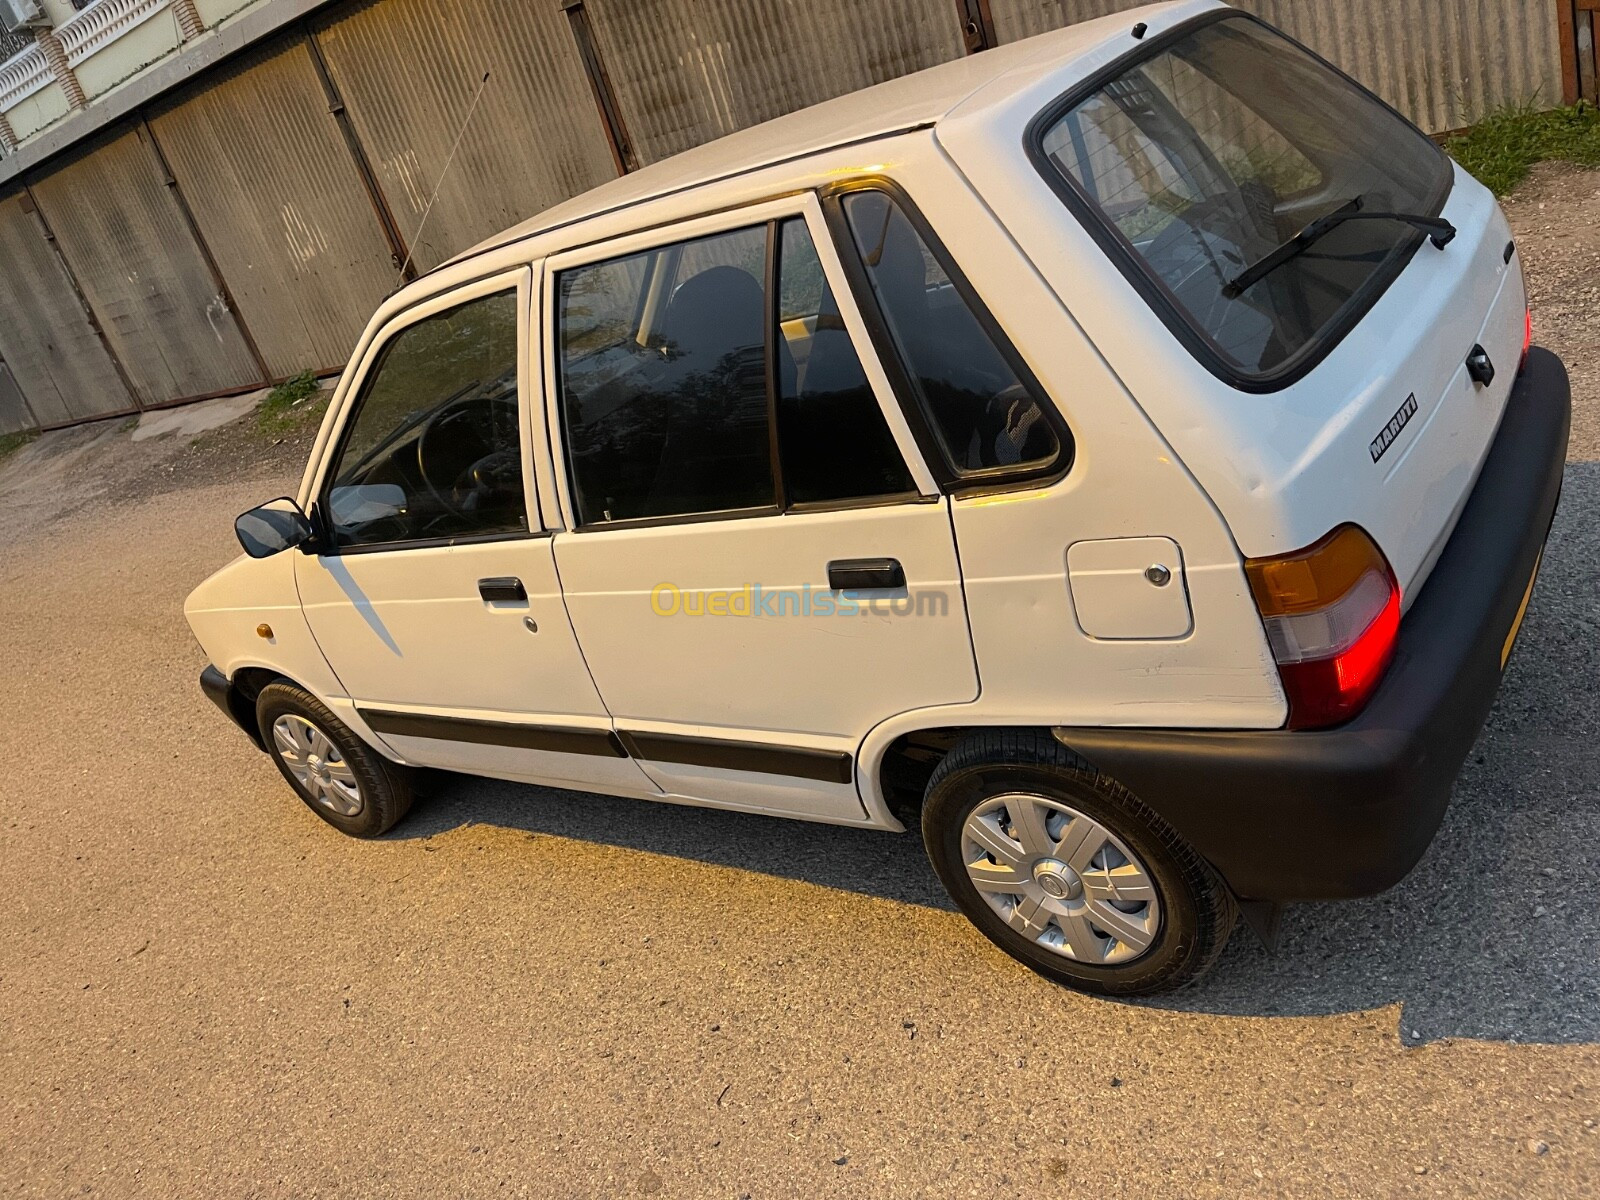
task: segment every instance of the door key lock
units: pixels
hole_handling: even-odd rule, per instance
[[[1144,576],[1153,586],[1164,587],[1171,581],[1171,571],[1164,565],[1157,563],[1147,567],[1144,572]]]
[[[528,632],[533,633],[538,633],[538,626],[535,620],[530,616],[523,617],[523,623]]]

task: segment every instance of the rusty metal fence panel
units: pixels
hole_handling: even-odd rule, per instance
[[[40,425],[53,426],[126,411],[134,405],[88,318],[36,216],[28,210],[24,192],[0,199],[0,310],[0,357],[4,357]]]
[[[359,5],[316,32],[317,41],[416,264],[426,268],[547,207],[615,176],[615,167],[564,15],[555,5],[516,0],[385,0]],[[415,234],[426,206],[470,110],[472,114],[419,242]],[[471,108],[486,71],[490,75],[474,112]]]
[[[152,153],[138,132],[129,130],[39,180],[33,192],[113,350],[129,376],[140,403],[147,405],[203,396],[262,382],[262,375],[172,195],[162,181]]]
[[[372,310],[400,279],[360,178],[324,96],[306,43],[298,39],[273,47],[208,79],[208,85],[150,120],[150,126],[237,306],[274,378],[343,364]]]
[[[1549,0],[1232,0],[1281,28],[1368,86],[1427,131],[1440,132],[1465,127],[1499,104],[1531,102],[1546,108],[1562,102],[1561,50],[1555,12]],[[999,38],[1009,41],[1140,5],[1141,0],[990,0]]]
[[[642,163],[655,161],[698,144],[809,105],[964,55],[960,13],[954,0],[764,0],[587,0],[586,7],[634,148]]]

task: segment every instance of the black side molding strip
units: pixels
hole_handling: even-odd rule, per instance
[[[630,731],[592,730],[357,708],[361,716],[376,733],[556,752],[675,763],[847,784],[853,782],[853,758],[849,753]]]
[[[639,759],[793,777],[845,784],[853,781],[853,760],[850,754],[802,748],[770,746],[746,742],[621,731],[623,744],[634,758]]]
[[[607,730],[593,730],[439,716],[368,709],[357,709],[361,716],[376,733],[538,750],[551,752],[622,758],[628,755],[616,734]]]

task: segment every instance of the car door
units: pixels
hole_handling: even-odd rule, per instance
[[[874,724],[914,707],[971,701],[978,691],[949,511],[868,347],[862,320],[830,248],[817,200],[807,194],[554,257],[546,266],[547,396],[565,530],[554,537],[555,557],[579,643],[623,742],[669,798],[833,821],[864,819],[854,780],[856,750]]]
[[[564,609],[550,538],[541,526],[534,484],[527,390],[532,273],[526,267],[436,297],[396,317],[370,344],[316,484],[313,519],[318,529],[318,553],[297,558],[296,578],[307,620],[327,660],[366,724],[404,760],[419,765],[629,793],[653,794],[657,789],[625,754],[585,665]]]

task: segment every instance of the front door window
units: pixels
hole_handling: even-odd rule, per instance
[[[432,542],[527,532],[528,528],[519,427],[516,360],[516,291],[511,289],[460,304],[406,326],[385,345],[366,379],[330,477],[325,515],[334,549],[413,542]]]

